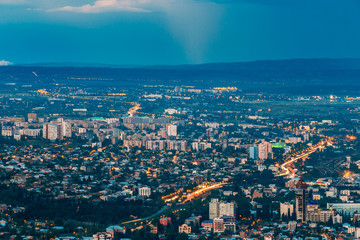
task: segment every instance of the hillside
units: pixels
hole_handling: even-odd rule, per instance
[[[315,86],[319,91],[323,89],[331,91],[360,91],[360,59],[295,59],[291,60],[277,60],[231,63],[215,63],[196,65],[158,66],[132,66],[92,67],[83,66],[83,67],[64,66],[49,63],[53,67],[39,66],[23,66],[19,65],[0,67],[0,82],[16,82],[32,84],[51,84],[57,82],[64,82],[68,85],[76,85],[80,84],[108,86],[136,86],[145,84],[190,85],[205,87],[220,86],[236,86],[242,89],[255,89],[263,91],[295,91],[308,91]]]

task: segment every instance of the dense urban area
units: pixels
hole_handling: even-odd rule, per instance
[[[185,85],[175,81],[140,81],[133,85],[110,85],[111,80],[97,76],[93,78],[70,74],[58,81],[56,75],[44,80],[44,75],[34,71],[26,82],[7,74],[0,83],[0,239],[64,239],[105,240],[150,239],[172,240],[193,239],[302,239],[311,240],[360,238],[360,97],[352,93],[284,93],[241,88],[241,83],[219,82],[209,85],[196,82],[192,85]],[[275,81],[269,84],[281,85]]]

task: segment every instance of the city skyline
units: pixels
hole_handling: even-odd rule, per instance
[[[0,239],[21,240],[209,240],[240,239],[283,240],[360,240],[360,80],[360,25],[360,0],[337,1],[333,0],[112,0],[0,0]]]

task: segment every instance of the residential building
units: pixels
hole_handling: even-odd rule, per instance
[[[304,181],[302,177],[301,177],[299,181],[297,182],[296,187],[296,219],[302,221],[302,222],[306,222],[306,209],[308,201],[308,196],[307,185]]]
[[[100,232],[95,234],[94,234],[92,238],[92,240],[112,240],[113,238],[111,234],[111,233],[104,232]]]
[[[151,194],[151,188],[147,187],[142,187],[138,189],[138,190],[140,196],[145,196],[149,197]]]
[[[224,232],[224,219],[220,218],[215,218],[213,221],[213,232],[215,233],[219,233]]]
[[[249,148],[249,157],[252,159],[258,159],[259,155],[259,151],[258,148],[259,150],[258,146],[253,146]]]
[[[263,142],[258,145],[258,151],[259,155],[258,158],[262,160],[270,158],[272,158],[272,144],[268,142]]]
[[[219,200],[217,199],[211,199],[211,201],[209,204],[209,219],[222,218],[220,217],[229,216],[235,216],[235,202],[219,202]]]
[[[177,126],[175,125],[168,125],[167,128],[167,135],[170,136],[177,136]]]
[[[336,212],[342,215],[347,214],[351,216],[354,216],[355,213],[359,213],[360,211],[360,203],[327,203],[327,208],[329,209],[336,210]]]
[[[183,233],[190,234],[191,232],[191,226],[190,226],[186,224],[181,224],[183,225],[180,225],[178,229],[179,229],[179,233]]]
[[[293,215],[294,211],[294,205],[288,202],[284,202],[286,203],[280,203],[280,218],[289,217],[291,217]]]

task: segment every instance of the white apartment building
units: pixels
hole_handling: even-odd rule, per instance
[[[151,194],[151,188],[147,187],[142,187],[138,189],[140,197],[141,196],[145,196],[149,197]]]
[[[286,203],[280,203],[280,215],[281,219],[283,217],[291,217],[293,215],[294,211],[294,205],[288,202],[284,202]]]
[[[217,199],[211,199],[211,201],[209,204],[209,219],[212,220],[210,219],[220,218],[226,216],[235,216],[235,207],[236,207],[234,202],[227,202],[229,203],[223,202],[219,202],[219,200]]]
[[[167,135],[170,136],[177,136],[177,126],[175,125],[168,125],[167,128]]]

